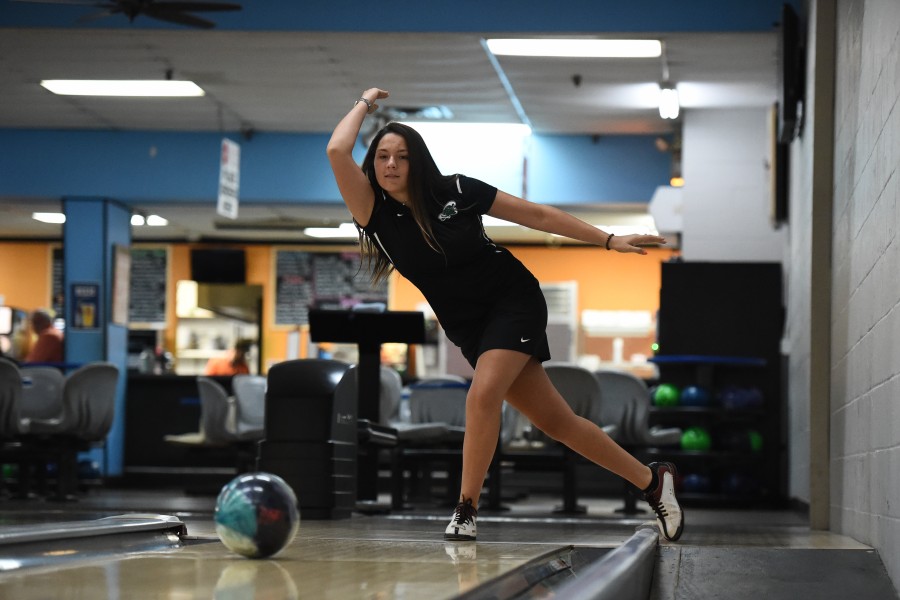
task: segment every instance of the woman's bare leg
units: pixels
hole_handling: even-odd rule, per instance
[[[487,471],[496,448],[500,427],[502,403],[505,399],[547,435],[563,443],[586,458],[627,480],[641,490],[648,490],[652,482],[655,487],[646,493],[645,498],[657,514],[660,530],[667,539],[675,541],[680,538],[684,525],[684,516],[675,496],[674,487],[675,467],[670,463],[653,463],[653,472],[615,442],[596,424],[575,414],[550,380],[542,365],[535,359],[514,351],[493,350],[483,354],[478,363],[475,376],[467,398],[466,414],[467,428],[463,451],[463,470],[460,502],[444,534],[446,540],[474,540],[476,536],[475,519],[478,501]]]
[[[477,507],[484,480],[495,451],[500,430],[502,402],[504,398],[541,430],[593,462],[624,478],[640,489],[645,489],[652,480],[651,470],[622,448],[594,423],[575,414],[553,385],[540,363],[535,359],[519,352],[507,350],[490,350],[480,356],[466,402],[466,432],[463,448],[463,465],[460,500],[472,499],[473,505]]]
[[[651,470],[616,443],[596,424],[575,414],[553,385],[541,364],[532,358],[524,367],[507,392],[506,400],[530,420],[532,424],[552,438],[559,441],[586,458],[620,476],[642,490],[649,486],[652,479]]]
[[[477,508],[485,477],[496,449],[500,430],[502,403],[511,387],[531,357],[523,353],[510,350],[495,349],[484,352],[478,359],[473,380],[466,399],[466,430],[463,447],[463,462],[461,484],[460,501],[471,498],[473,505]]]

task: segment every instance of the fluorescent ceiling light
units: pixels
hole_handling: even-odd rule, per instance
[[[42,212],[35,212],[31,214],[33,219],[41,222],[53,224],[61,224],[66,222],[66,218],[64,213]]]
[[[662,49],[660,40],[649,40],[569,39],[556,39],[533,38],[529,39],[487,39],[487,46],[494,55],[527,56],[560,57],[612,58],[652,58],[661,56]]]
[[[157,215],[150,215],[145,218],[143,215],[137,214],[133,214],[131,218],[131,226],[164,226],[168,225],[168,221],[165,219]]]
[[[677,119],[680,109],[679,102],[678,92],[673,85],[661,85],[660,89],[659,104],[659,110],[660,116],[664,119]]]
[[[56,94],[63,95],[137,97],[195,97],[205,95],[204,90],[191,81],[161,80],[42,80],[41,85],[48,90]]]
[[[303,230],[304,234],[311,237],[320,238],[355,238],[359,235],[355,226],[351,223],[342,223],[337,227],[310,227]]]
[[[168,220],[164,218],[157,215],[149,215],[146,219],[146,225],[151,226],[164,226],[168,225]]]

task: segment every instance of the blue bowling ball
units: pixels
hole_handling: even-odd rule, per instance
[[[743,390],[744,395],[743,402],[745,408],[752,409],[758,409],[763,407],[764,401],[762,390],[757,387],[748,387]]]
[[[277,475],[261,472],[240,475],[224,486],[217,498],[214,515],[216,532],[223,544],[235,553],[251,558],[264,558],[276,554],[291,542],[299,529],[300,517],[296,495],[289,485]]]
[[[760,490],[758,480],[754,477],[745,473],[733,472],[724,477],[722,483],[722,492],[729,495],[753,496],[758,494]]]
[[[712,395],[704,388],[693,384],[682,389],[680,396],[680,404],[684,406],[706,407],[712,403]]]
[[[719,400],[723,407],[730,410],[750,410],[763,408],[764,403],[764,398],[761,390],[757,387],[735,386],[728,386],[719,391]]]
[[[727,386],[718,393],[719,401],[723,408],[730,410],[742,410],[746,408],[746,395],[744,392],[743,388],[736,386]]]
[[[696,473],[691,473],[684,476],[681,481],[681,491],[688,493],[707,493],[711,491],[712,487],[710,476]]]

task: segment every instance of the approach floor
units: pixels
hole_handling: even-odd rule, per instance
[[[567,547],[612,549],[633,535],[637,527],[650,519],[648,514],[624,517],[617,512],[621,499],[581,499],[588,509],[581,517],[561,517],[553,513],[555,498],[540,498],[514,503],[507,512],[480,514],[478,543],[447,543],[441,537],[450,512],[439,507],[329,521],[303,520],[296,540],[271,560],[249,560],[233,553],[217,540],[212,519],[215,497],[183,495],[176,490],[95,490],[74,502],[0,500],[0,530],[32,524],[89,521],[121,514],[154,514],[175,516],[187,526],[187,536],[177,540],[149,537],[142,543],[88,545],[74,538],[70,544],[47,544],[31,550],[27,561],[20,546],[0,547],[0,599],[90,598],[95,600],[126,598],[207,598],[434,599],[451,598]],[[798,589],[806,578],[818,573],[819,582],[838,577],[843,563],[849,569],[874,568],[869,548],[847,537],[809,530],[802,515],[787,511],[688,510],[688,525],[680,544],[660,543],[660,561],[651,595],[655,599],[711,598],[743,581],[739,561],[765,571],[767,555],[783,565],[798,560],[790,569],[782,569],[771,588]],[[890,584],[868,572],[880,595],[860,597],[891,598]],[[777,555],[789,550],[830,550],[850,553],[829,555],[796,553]],[[802,565],[831,564],[830,570],[804,572]],[[762,589],[747,574],[747,591]],[[729,598],[752,597],[733,592]]]

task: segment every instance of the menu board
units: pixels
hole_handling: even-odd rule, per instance
[[[167,276],[168,254],[166,248],[131,248],[130,286],[128,319],[130,324],[148,324],[165,325],[166,319],[167,283]]]
[[[62,248],[53,248],[52,253],[52,272],[51,276],[52,282],[52,309],[55,315],[61,317],[64,315],[65,303],[65,296],[63,283],[64,275],[64,254]]]
[[[346,309],[361,303],[376,302],[387,303],[387,282],[382,280],[376,287],[371,286],[369,270],[360,267],[360,256],[358,252],[323,253],[287,250],[277,250],[275,264],[276,274],[275,325],[307,325],[309,308]]]

